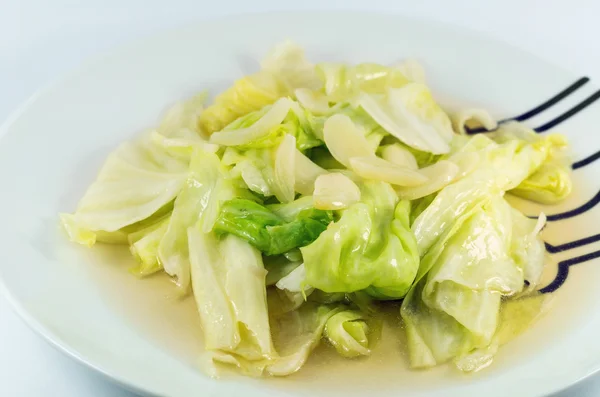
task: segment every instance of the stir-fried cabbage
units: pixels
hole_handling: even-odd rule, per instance
[[[59,215],[70,240],[89,246],[100,242],[126,245],[134,258],[130,271],[141,278],[164,270],[183,294],[192,293],[198,309],[206,352],[201,360],[206,371],[215,376],[224,365],[238,368],[243,374],[282,376],[298,371],[322,339],[343,358],[376,355],[383,306],[399,307],[406,331],[411,367],[424,368],[452,361],[461,371],[470,372],[489,366],[499,348],[520,333],[547,310],[549,298],[536,292],[544,268],[545,248],[540,236],[546,217],[542,214],[533,220],[508,204],[506,193],[541,203],[554,204],[566,198],[572,190],[567,140],[559,134],[539,135],[520,123],[499,123],[483,109],[464,109],[449,116],[436,101],[425,81],[423,68],[413,59],[391,66],[375,64],[309,63],[300,47],[289,41],[275,48],[261,64],[261,71],[241,78],[204,109],[205,93],[171,107],[158,127],[114,150],[73,213]],[[493,132],[469,136],[469,129],[482,126]]]
[[[225,233],[234,234],[250,243],[267,255],[273,255],[282,254],[295,248],[307,245],[316,239],[333,219],[331,212],[310,208],[304,209],[291,221],[287,221],[265,207],[247,199],[233,199],[223,203],[213,230],[218,235]]]
[[[370,354],[368,334],[369,334],[369,327],[364,315],[359,311],[343,311],[333,315],[327,322],[325,326],[325,336],[328,340],[343,357],[353,357]]]
[[[343,64],[329,63],[318,64],[316,69],[320,77],[324,84],[323,90],[325,94],[330,102],[343,102],[353,98],[364,92],[368,93],[379,94],[383,93],[389,88],[400,88],[411,82],[404,74],[400,68],[389,67],[372,63],[367,63],[351,66]]]
[[[275,49],[262,63],[262,70],[252,75],[243,77],[235,82],[232,87],[216,97],[215,103],[207,108],[200,117],[199,122],[200,127],[208,134],[219,131],[231,122],[253,111],[259,110],[265,106],[273,103],[278,99],[292,94],[295,88],[318,88],[320,84],[315,70],[311,64],[305,60],[303,49],[293,44],[288,42]]]
[[[203,96],[177,105],[171,109],[157,131],[146,132],[142,137],[134,141],[124,143],[109,155],[96,180],[88,189],[80,201],[74,214],[61,214],[62,223],[72,241],[91,246],[97,241],[106,242],[127,243],[127,234],[143,229],[153,223],[172,208],[173,201],[180,192],[186,181],[192,151],[199,149],[215,153],[217,146],[208,143],[192,129],[196,113],[202,110]]]
[[[537,236],[528,237],[535,231],[535,227],[521,229],[513,227],[515,217],[522,217],[521,213],[515,212],[501,196],[488,197],[482,206],[461,217],[462,223],[447,233],[423,256],[421,278],[412,288],[403,303],[401,312],[407,327],[411,363],[412,367],[428,367],[453,359],[457,359],[478,349],[484,349],[490,345],[498,328],[498,320],[502,297],[515,295],[523,290],[527,282],[534,285],[539,281],[540,271],[528,271],[522,266],[539,266],[543,243]],[[524,236],[513,231],[521,231],[529,241],[522,241]],[[517,248],[518,253],[513,256],[513,248]]]
[[[359,105],[378,123],[389,133],[410,147],[435,154],[443,154],[449,151],[448,145],[453,133],[450,119],[434,100],[426,85],[415,83],[411,83],[399,88],[389,88],[386,94],[380,97],[372,94],[363,94],[359,100]]]
[[[159,257],[159,246],[167,231],[170,220],[170,216],[148,227],[128,235],[131,253],[137,260],[139,264],[131,269],[132,273],[142,276],[146,276],[160,271],[163,267]]]
[[[410,206],[408,202],[399,202],[396,194],[389,184],[381,182],[365,182],[361,188],[361,200],[343,211],[340,219],[329,227],[311,244],[301,248],[305,266],[308,284],[326,292],[352,292],[364,290],[373,296],[382,299],[398,299],[405,295],[413,281],[419,265],[419,259],[415,237],[409,228],[409,214]]]

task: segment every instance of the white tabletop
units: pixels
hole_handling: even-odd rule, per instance
[[[361,1],[347,0],[332,1],[320,0],[285,1],[279,0],[217,0],[209,4],[196,0],[86,0],[0,0],[0,123],[26,99],[42,86],[73,69],[84,59],[121,43],[172,27],[230,13],[242,13],[289,9],[329,9],[336,8],[386,11],[438,20],[472,28],[500,38],[583,75],[597,77],[600,72],[600,53],[597,46],[600,29],[597,17],[600,11],[600,3],[595,0],[510,0],[488,1],[470,0],[437,1],[365,0]],[[0,396],[37,397],[51,394],[64,397],[99,396],[129,397],[133,396],[58,352],[36,335],[14,314],[5,298],[0,296]],[[553,397],[600,396],[600,375],[591,378]]]

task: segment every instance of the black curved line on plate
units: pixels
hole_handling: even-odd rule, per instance
[[[557,253],[573,249],[590,244],[595,242],[600,241],[600,233],[595,235],[591,236],[570,242],[558,245],[552,245],[546,242],[545,243],[546,250],[550,253]]]
[[[549,215],[546,215],[547,221],[557,221],[574,217],[586,212],[596,206],[600,201],[600,190],[594,197],[584,204],[574,209],[561,213]],[[537,216],[528,216],[532,219],[537,219]]]
[[[541,293],[550,293],[555,291],[562,286],[568,277],[569,271],[570,266],[576,265],[593,259],[600,258],[600,250],[591,253],[559,262],[557,274],[553,281],[538,291]]]
[[[572,117],[581,111],[589,106],[597,100],[600,99],[600,89],[582,102],[566,112],[552,120],[546,123],[541,126],[534,129],[537,133],[541,133],[546,131],[552,128],[566,120]]]
[[[527,120],[532,117],[536,115],[549,108],[561,100],[565,98],[585,84],[591,80],[587,77],[582,77],[574,83],[565,89],[555,96],[551,98],[542,104],[531,110],[521,115],[514,118],[513,120],[521,122]]]
[[[572,169],[575,170],[583,167],[588,165],[592,163],[600,158],[600,151],[597,152],[587,157],[572,164]]]
[[[557,94],[541,104],[530,110],[518,116],[501,120],[497,123],[500,124],[510,121],[517,121],[522,122],[544,111],[568,96],[585,84],[591,80],[587,77],[582,77],[572,84]],[[492,130],[488,130],[482,127],[471,129],[465,127],[467,133],[472,134],[494,131]]]

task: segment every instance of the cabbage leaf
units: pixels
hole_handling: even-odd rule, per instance
[[[450,152],[449,143],[452,139],[453,133],[450,119],[434,100],[429,90],[425,85],[417,83],[410,83],[401,88],[389,89],[385,95],[375,95],[362,93],[358,101],[359,106],[367,113],[386,131],[405,144],[418,150],[435,154],[442,154]]]
[[[543,244],[537,235],[539,228],[509,206],[500,194],[496,194],[477,207],[472,207],[469,211],[456,218],[452,228],[445,233],[423,257],[416,282],[402,304],[401,313],[407,327],[411,365],[415,367],[428,367],[465,356],[485,348],[487,357],[495,352],[493,348],[494,340],[499,325],[498,321],[502,297],[515,295],[523,291],[526,279],[531,278],[534,285],[539,278],[540,253],[543,253]],[[478,362],[472,357],[471,365]],[[528,270],[529,261],[534,262]]]
[[[355,357],[363,355],[370,355],[369,342],[369,326],[364,315],[360,311],[348,310],[337,313],[330,318],[325,325],[324,334],[327,339],[334,347],[338,353],[344,357]]]
[[[234,235],[229,235],[218,241],[212,233],[205,233],[197,226],[188,228],[189,252],[193,289],[204,333],[205,346],[207,350],[217,350],[233,353],[247,360],[271,359],[275,354],[271,336],[267,308],[265,278],[266,274],[259,251]]]
[[[174,127],[174,122],[170,122],[171,129],[175,134],[171,136],[162,135],[155,131],[148,132],[137,140],[124,143],[109,155],[96,180],[88,189],[80,201],[74,214],[61,214],[62,223],[71,240],[91,247],[96,241],[118,243],[127,243],[127,235],[145,227],[170,209],[174,200],[185,184],[192,151],[198,149],[212,151],[216,151],[216,147],[208,144],[203,139],[186,129]]]
[[[175,278],[176,284],[182,292],[188,292],[190,283],[190,268],[188,238],[188,228],[199,222],[201,229],[205,232],[211,231],[220,210],[221,202],[236,197],[245,197],[248,193],[241,189],[235,187],[227,175],[227,171],[220,161],[216,154],[198,150],[193,156],[188,177],[183,188],[175,201],[174,209],[165,233],[159,244],[158,251],[159,259],[167,273]]]
[[[381,299],[397,299],[404,296],[413,282],[419,263],[419,258],[415,239],[409,227],[409,216],[410,206],[408,202],[398,202],[397,196],[389,184],[381,182],[365,182],[361,187],[361,200],[343,211],[339,220],[331,225],[311,244],[301,248],[307,275],[306,281],[309,285],[329,293],[340,292],[351,292],[365,290],[374,297]]]
[[[262,62],[262,70],[258,72],[240,79],[235,82],[232,87],[216,97],[213,105],[209,106],[202,114],[199,121],[200,127],[209,135],[217,131],[221,131],[227,125],[240,117],[274,103],[277,99],[292,95],[294,89],[299,88],[317,89],[320,84],[313,66],[304,58],[304,51],[298,46],[288,42],[277,48]]]
[[[268,208],[252,201],[244,199],[234,199],[224,202],[218,217],[215,223],[214,230],[218,235],[226,233],[233,234],[247,241],[266,255],[273,255],[282,254],[295,248],[307,245],[314,241],[326,228],[333,219],[331,212],[309,208],[303,209],[290,221],[286,221]]]

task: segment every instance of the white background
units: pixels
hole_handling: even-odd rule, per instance
[[[242,13],[289,9],[342,9],[378,10],[442,21],[471,28],[486,33],[523,48],[575,72],[597,78],[600,73],[600,52],[598,48],[600,3],[596,0],[512,0],[490,1],[470,0],[354,1],[298,0],[294,1],[276,0],[218,0],[209,2],[189,0],[171,0],[167,1],[141,0],[0,0],[0,123],[37,89],[72,70],[86,58],[108,50],[116,45],[173,27],[231,13]],[[129,397],[133,396],[56,351],[33,333],[12,311],[5,298],[0,297],[0,396],[35,397],[49,395],[65,397],[102,396]],[[600,374],[552,397],[583,396],[600,396]]]

